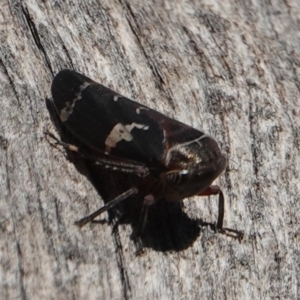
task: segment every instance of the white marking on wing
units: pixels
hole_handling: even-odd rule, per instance
[[[63,122],[67,121],[67,120],[72,113],[75,105],[77,101],[81,100],[82,98],[82,92],[91,84],[87,82],[85,82],[80,86],[79,91],[75,96],[75,97],[72,102],[68,102],[64,103],[66,104],[65,108],[63,108],[60,112],[60,118]]]
[[[116,147],[117,143],[123,140],[127,141],[128,142],[132,141],[133,137],[131,133],[131,131],[135,128],[144,130],[148,130],[149,126],[143,124],[133,123],[125,125],[119,123],[114,126],[109,135],[105,141],[105,147],[106,145],[105,154],[109,154],[112,148]]]
[[[203,134],[203,135],[196,139],[179,144],[175,145],[168,150],[166,156],[166,165],[168,165],[172,157],[172,152],[179,151],[177,150],[183,147],[187,146],[195,142],[200,146],[202,145],[198,142],[201,140],[205,138],[210,137],[209,135]]]
[[[136,109],[136,113],[139,114],[141,113],[141,110],[150,110],[148,108],[144,107],[140,107]]]
[[[147,125],[135,123],[131,123],[133,124],[125,125],[125,128],[130,132],[135,128],[141,129],[144,130],[148,130],[149,128],[149,126]]]

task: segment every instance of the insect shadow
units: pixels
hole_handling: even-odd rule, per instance
[[[192,245],[197,238],[200,232],[199,221],[191,219],[183,210],[183,202],[168,202],[163,198],[149,208],[147,221],[141,237],[142,246],[151,248],[158,251],[165,251],[174,250],[179,251],[187,248]],[[88,169],[91,177],[91,181],[103,199],[113,199],[134,184],[139,179],[131,175],[126,175],[116,172],[112,172],[94,167],[91,162],[87,162]],[[117,217],[117,224],[131,224],[133,234],[138,228],[140,220],[140,214],[142,207],[143,200],[137,194],[120,203],[109,212],[111,217]]]
[[[169,202],[162,198],[149,208],[147,222],[139,242],[145,247],[158,251],[180,251],[186,249],[192,245],[198,237],[200,233],[201,225],[214,227],[214,224],[202,222],[202,219],[192,219],[183,211],[183,202]],[[73,163],[78,172],[84,175],[93,185],[105,203],[107,203],[136,184],[139,179],[137,175],[104,169],[96,165],[92,161],[82,158],[80,155],[70,151],[66,151],[68,159]],[[127,224],[131,226],[133,234],[138,228],[143,199],[137,194],[123,201],[113,208],[108,211],[109,217],[109,222],[116,218],[115,226],[113,226],[112,235],[117,229],[118,225]],[[77,145],[81,143],[67,131],[58,117],[54,107],[50,99],[46,99],[46,106],[49,112],[52,123],[60,134],[63,142]],[[92,223],[101,223],[106,222],[104,217],[101,216]],[[82,214],[78,219],[84,217]],[[99,208],[101,204],[99,200]],[[135,237],[131,236],[132,240]]]

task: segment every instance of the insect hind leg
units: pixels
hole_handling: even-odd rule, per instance
[[[88,160],[93,161],[95,165],[101,168],[105,169],[109,169],[113,171],[118,171],[128,173],[132,173],[136,174],[140,177],[144,177],[148,175],[149,171],[147,167],[139,163],[132,161],[128,161],[124,159],[121,160],[116,158],[109,155],[101,154],[99,153],[95,154],[84,147],[79,147],[73,144],[66,143],[62,141],[57,138],[51,133],[47,131],[45,134],[55,140],[55,146],[60,145],[65,149],[77,153],[82,157]]]
[[[75,222],[75,223],[77,226],[81,227],[92,221],[98,216],[104,212],[107,211],[120,203],[129,197],[138,193],[138,189],[134,187],[132,188],[131,188],[114,199],[109,202],[105,205],[91,214]]]

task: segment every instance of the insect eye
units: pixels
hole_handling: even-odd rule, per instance
[[[165,173],[165,178],[166,182],[170,185],[176,185],[181,184],[188,181],[189,175],[188,171],[186,170],[182,171],[179,172],[177,171],[170,172],[166,174]]]

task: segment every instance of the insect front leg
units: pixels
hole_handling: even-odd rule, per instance
[[[218,214],[218,219],[216,225],[214,225],[215,229],[219,232],[228,236],[230,236],[241,241],[243,238],[243,232],[236,230],[228,228],[224,228],[223,225],[225,206],[225,202],[223,193],[219,186],[211,185],[213,186],[210,186],[205,190],[201,193],[198,195],[202,196],[219,195]]]

